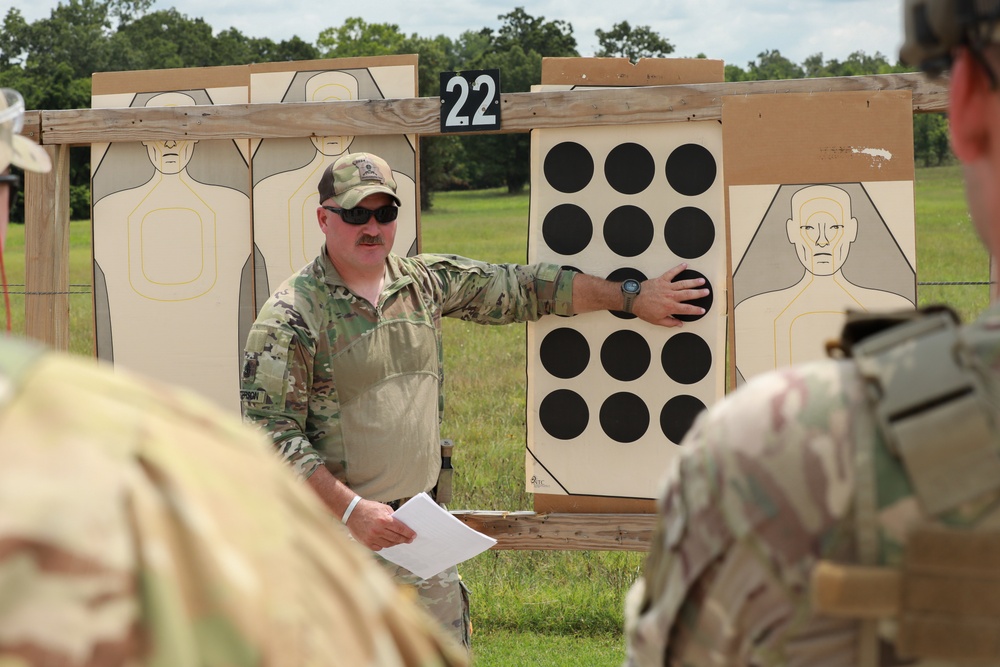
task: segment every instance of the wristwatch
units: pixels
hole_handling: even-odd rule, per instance
[[[634,302],[641,290],[641,283],[637,280],[631,278],[624,281],[621,285],[621,291],[623,295],[624,303],[622,311],[631,315]]]

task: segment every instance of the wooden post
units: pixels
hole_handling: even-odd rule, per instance
[[[26,335],[63,352],[69,349],[69,187],[69,145],[45,146],[54,167],[48,175],[25,172],[25,326]]]

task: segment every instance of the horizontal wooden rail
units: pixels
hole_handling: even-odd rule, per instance
[[[586,550],[609,551],[649,551],[657,516],[650,514],[630,514],[560,513],[537,514],[533,512],[471,511],[452,511],[454,516],[470,527],[497,540],[494,550]]]
[[[359,135],[404,134],[435,135],[440,133],[440,97],[379,100],[220,105],[211,106],[57,110],[29,112],[24,131],[46,145],[83,144],[117,141],[137,141],[178,138],[193,140],[226,139],[287,138],[341,134]],[[516,93],[502,94],[502,133],[524,132],[532,129],[721,119],[722,98],[726,96],[856,91],[911,90],[914,112],[938,112],[947,110],[947,90],[941,82],[930,81],[919,73],[862,76],[620,88]]]

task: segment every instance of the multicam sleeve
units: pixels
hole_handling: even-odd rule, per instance
[[[643,574],[628,593],[625,605],[627,652],[626,664],[630,667],[663,666],[669,641],[682,606],[694,603],[690,598],[699,576],[718,556],[725,544],[707,540],[695,521],[706,517],[697,517],[697,508],[692,508],[687,499],[693,487],[701,486],[695,479],[705,471],[697,466],[691,468],[682,457],[671,467],[658,503],[658,521]]]
[[[241,380],[241,401],[244,421],[261,429],[269,438],[282,458],[300,477],[307,478],[323,463],[323,459],[313,447],[305,432],[308,411],[312,355],[299,341],[294,331],[286,326],[257,322],[252,328],[247,340]]]
[[[492,264],[455,256],[429,256],[428,269],[445,296],[441,314],[485,324],[501,324],[536,320],[544,315],[555,314],[567,316],[572,314],[572,288],[574,272],[555,264],[541,263],[532,265]]]

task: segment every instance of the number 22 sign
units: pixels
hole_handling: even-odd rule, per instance
[[[441,132],[467,132],[497,130],[501,127],[500,108],[500,69],[474,70],[462,72],[441,72],[440,77],[441,120],[440,122]]]

